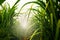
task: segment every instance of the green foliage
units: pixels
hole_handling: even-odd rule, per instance
[[[58,23],[59,18],[57,17],[59,15],[60,17],[59,12],[60,12],[60,9],[59,8],[60,8],[58,4],[58,1],[57,0],[46,0],[46,3],[43,2],[43,1],[40,0],[29,2],[26,3],[21,7],[21,9],[26,5],[32,3],[38,4],[39,7],[36,8],[32,8],[30,10],[33,11],[34,14],[35,14],[34,17],[32,18],[32,22],[33,22],[31,25],[33,25],[31,28],[34,26],[34,27],[36,27],[35,31],[33,32],[32,35],[31,35],[30,40],[35,40],[35,38],[34,37],[35,35],[41,34],[38,36],[38,38],[40,38],[40,39],[36,39],[36,40],[60,40],[59,36],[60,34],[59,33],[60,33],[59,29],[60,30],[60,25],[59,25],[60,23]],[[39,29],[41,31],[35,32],[38,28],[41,28]],[[59,12],[56,10],[59,9]],[[38,24],[38,27],[36,26]],[[35,22],[34,20],[36,20]],[[33,25],[35,23],[35,25]],[[38,22],[36,23],[36,22]],[[41,36],[39,37],[39,36]],[[21,10],[20,10],[21,11]],[[36,13],[37,12],[37,13]],[[58,19],[58,20],[57,19]],[[37,38],[37,37],[36,38]],[[34,39],[33,38],[34,38]]]
[[[0,6],[4,1],[6,0],[0,0]]]
[[[17,16],[17,13],[16,15],[15,11],[17,8],[16,4],[20,1],[18,0],[16,0],[18,1],[14,4],[12,8],[11,9],[8,3],[3,5],[1,5],[2,9],[0,9],[0,40],[12,40],[13,39],[14,40],[15,37],[17,38],[18,37],[14,36],[14,34],[12,34],[12,28],[14,24],[14,20],[15,21],[13,17]],[[0,1],[1,3],[3,0]]]

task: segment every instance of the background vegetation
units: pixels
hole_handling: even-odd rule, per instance
[[[29,10],[28,19],[30,18],[30,23],[27,28],[29,29],[25,30],[26,33],[22,33],[26,35],[21,36],[23,35],[16,36],[18,35],[16,34],[11,30],[13,30],[13,26],[16,26],[16,22],[17,24],[16,19],[13,18],[16,17],[20,12],[19,13],[15,13],[15,11],[17,8],[16,4],[20,1],[18,0],[17,1],[13,6],[11,9],[8,3],[3,6],[2,3],[5,1],[1,0],[0,3],[0,7],[1,5],[2,9],[0,9],[0,40],[60,40],[60,35],[59,37],[60,33],[60,30],[59,32],[60,28],[60,1],[58,0],[38,0],[25,3],[21,8],[20,11],[22,11],[22,9],[25,5],[33,3],[34,4],[37,4],[37,6],[33,7],[33,4],[32,7],[30,8],[29,8],[28,12]],[[30,16],[30,15],[33,11],[34,14],[31,19]],[[20,28],[21,30],[21,27]]]
[[[59,16],[60,18],[60,12],[59,14],[60,10],[60,5],[59,7],[60,3],[59,5],[59,0],[45,0],[47,2],[44,2],[44,0],[37,0],[37,1],[28,2],[22,6],[22,8],[26,5],[32,3],[38,4],[37,9],[36,7],[34,8],[30,8],[31,11],[29,12],[33,11],[34,15],[35,14],[32,19],[33,23],[31,23],[31,25],[34,24],[31,28],[34,27],[35,28],[36,27],[35,31],[33,32],[30,38],[30,40],[60,40],[59,36],[60,34],[60,30],[59,32],[60,28],[60,24],[59,26],[60,22],[59,23],[60,19]],[[36,12],[37,12],[37,13],[36,14]]]
[[[2,3],[6,0],[0,0],[0,5],[2,9],[0,9],[0,40],[18,40],[18,38],[13,34],[12,29],[12,28],[15,23],[15,20],[17,20],[13,18],[18,15],[17,14],[16,12],[15,14],[15,11],[17,8],[16,4],[20,1],[18,0],[17,1],[13,6],[11,9],[10,6],[8,3],[5,3],[3,6]]]

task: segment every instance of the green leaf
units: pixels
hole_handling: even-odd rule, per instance
[[[4,1],[6,0],[0,0],[0,6]]]
[[[33,2],[28,2],[23,5],[20,10],[20,12],[22,8],[26,5],[32,3],[38,4],[40,6],[44,9],[45,9],[45,5],[41,0],[40,2],[36,1],[31,1]]]
[[[31,36],[30,40],[32,40],[32,38],[36,35],[42,33],[37,31],[41,29],[39,27],[38,30],[37,28]]]

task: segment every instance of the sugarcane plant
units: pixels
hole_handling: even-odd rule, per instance
[[[28,2],[24,4],[21,8],[20,12],[25,5],[27,5],[27,4],[31,4],[31,3],[37,4],[38,6],[36,6],[37,8],[30,8],[31,11],[33,11],[33,12],[35,15],[33,15],[33,17],[31,18],[33,23],[31,25],[33,25],[33,26],[31,26],[31,28],[34,26],[35,27],[37,28],[34,31],[30,37],[30,38],[29,38],[30,40],[60,40],[59,36],[60,37],[59,35],[60,35],[60,31],[59,30],[60,30],[60,18],[59,18],[60,17],[60,13],[59,12],[60,12],[60,4],[59,3],[60,1],[59,0],[45,0],[46,2],[44,2],[44,0],[37,0],[37,1]],[[33,25],[34,23],[35,25]],[[35,37],[37,35],[37,37]],[[34,20],[36,20],[34,21]],[[29,13],[30,14],[30,13]],[[37,24],[38,24],[38,25]],[[30,29],[29,30],[30,30]],[[37,39],[36,39],[37,38]]]
[[[0,0],[0,7],[3,9],[0,9],[0,40],[12,40],[13,38],[13,40],[17,37],[13,35],[12,32],[12,28],[14,24],[15,20],[14,17],[18,15],[18,13],[15,13],[15,11],[17,8],[17,3],[20,1],[18,0],[16,2],[12,7],[11,9],[10,6],[8,3],[6,3],[3,5],[2,6],[3,0]],[[15,37],[15,38],[14,39],[14,37]]]

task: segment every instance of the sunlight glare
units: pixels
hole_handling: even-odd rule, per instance
[[[21,17],[19,15],[18,20],[20,22],[20,26],[21,25],[23,29],[26,29],[28,24],[27,20],[27,16],[26,18],[24,13]],[[27,2],[31,1],[33,0],[20,0],[20,2],[18,4],[18,9],[15,11],[18,12],[23,5]],[[17,0],[6,0],[6,2],[8,2],[11,8]],[[31,6],[28,6],[24,8],[30,7]],[[26,10],[23,11],[22,9],[22,12],[25,12]]]

